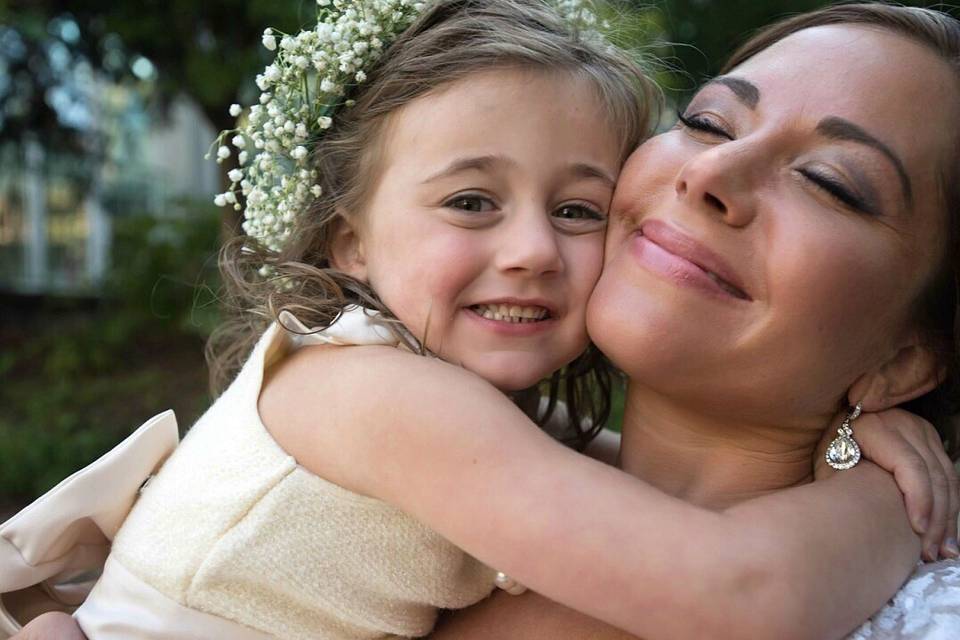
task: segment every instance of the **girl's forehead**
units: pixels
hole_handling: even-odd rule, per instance
[[[597,162],[605,162],[611,148],[618,154],[619,138],[609,125],[604,109],[593,86],[587,81],[569,75],[528,69],[506,68],[473,73],[412,101],[392,114],[383,141],[389,159],[427,159],[452,153],[467,156],[488,156],[507,155],[518,159],[536,156],[545,160],[556,156],[587,155]]]

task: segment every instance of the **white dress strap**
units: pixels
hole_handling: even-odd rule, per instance
[[[291,313],[287,311],[280,312],[279,323],[290,334],[295,346],[317,344],[350,345],[374,345],[397,346],[401,344],[400,332],[404,331],[398,324],[393,328],[384,320],[379,312],[355,305],[345,307],[334,323],[325,328],[308,328]]]
[[[110,543],[129,511],[142,485],[161,465],[177,446],[179,438],[176,420],[173,411],[166,411],[149,420],[116,447],[87,467],[72,475],[0,526],[0,638],[5,638],[19,631],[22,622],[45,610],[70,610],[82,601],[89,590],[90,582],[76,581],[77,576],[99,570],[108,554]]]

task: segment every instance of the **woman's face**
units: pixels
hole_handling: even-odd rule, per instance
[[[952,72],[933,52],[901,36],[870,28],[843,25],[811,28],[787,37],[701,89],[684,112],[683,123],[638,148],[625,166],[613,202],[604,271],[588,307],[588,327],[594,340],[636,383],[696,408],[757,420],[809,420],[833,412],[852,383],[896,354],[915,329],[910,319],[918,296],[942,258],[945,217],[941,210],[943,168],[955,149],[960,100]]]

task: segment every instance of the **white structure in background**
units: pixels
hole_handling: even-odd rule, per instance
[[[213,160],[203,160],[217,134],[209,123],[201,109],[191,100],[181,95],[170,105],[166,124],[151,127],[148,132],[144,151],[146,164],[166,180],[168,194],[177,197],[190,197],[212,201],[213,195],[221,190],[219,167]]]
[[[32,140],[17,149],[9,148],[0,153],[0,291],[27,294],[68,294],[96,292],[109,268],[112,217],[132,214],[177,215],[176,201],[186,198],[209,199],[220,188],[219,166],[203,157],[216,134],[199,107],[185,96],[174,100],[165,119],[151,120],[137,105],[137,100],[121,87],[107,87],[102,95],[103,108],[99,109],[109,140],[106,163],[92,175],[82,160],[54,154]]]

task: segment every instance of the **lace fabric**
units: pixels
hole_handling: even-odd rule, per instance
[[[890,602],[850,636],[847,640],[957,640],[960,636],[960,560],[945,560],[940,562],[920,565]]]

